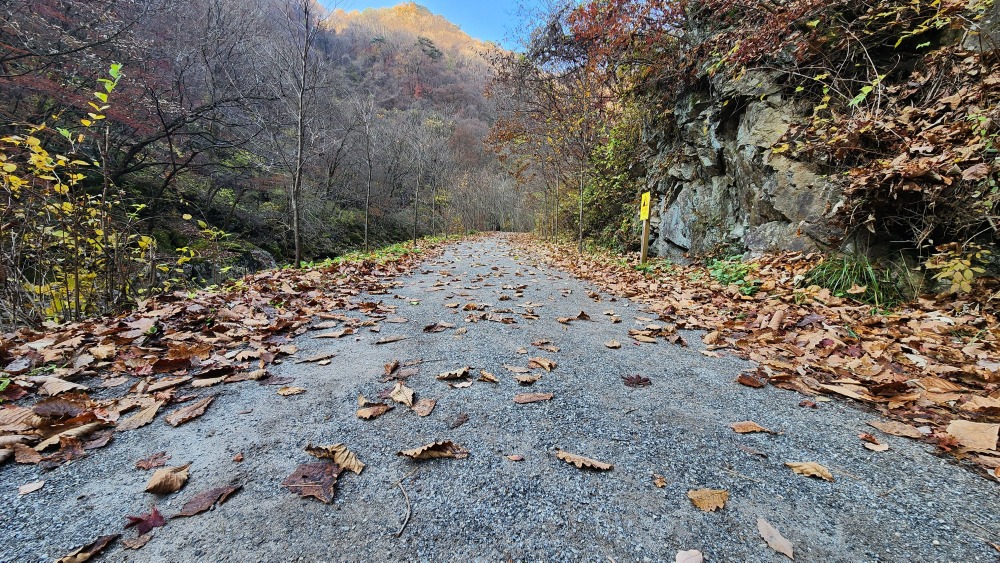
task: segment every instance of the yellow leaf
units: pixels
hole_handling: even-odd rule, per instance
[[[192,215],[188,214],[183,214],[182,217],[182,219],[186,220],[190,220],[192,219]]]
[[[687,496],[696,507],[705,512],[711,512],[724,507],[728,499],[729,495],[728,491],[724,490],[702,489],[697,490],[692,490],[688,491]]]
[[[816,477],[833,482],[834,478],[831,472],[826,467],[814,462],[786,462],[785,465],[792,469],[795,473],[806,476]]]

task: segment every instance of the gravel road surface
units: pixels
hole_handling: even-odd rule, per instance
[[[35,466],[5,465],[0,513],[0,561],[51,561],[103,534],[122,532],[125,516],[148,512],[152,504],[169,517],[196,492],[235,481],[245,487],[217,509],[193,517],[169,520],[141,550],[124,549],[119,541],[102,556],[107,561],[369,561],[397,560],[672,561],[679,550],[699,549],[708,561],[785,561],[758,534],[757,518],[766,519],[792,543],[796,561],[999,561],[1000,552],[988,542],[1000,543],[1000,487],[933,454],[929,445],[881,434],[865,424],[877,416],[845,401],[822,402],[817,409],[799,407],[802,395],[772,388],[752,389],[734,382],[749,365],[736,358],[703,356],[700,335],[683,332],[688,344],[636,344],[626,332],[654,322],[633,303],[595,292],[595,288],[518,254],[498,236],[455,244],[385,295],[359,297],[356,302],[381,301],[390,319],[341,339],[314,338],[322,329],[298,337],[299,353],[270,371],[306,392],[285,398],[273,386],[247,382],[202,390],[220,395],[204,417],[174,429],[161,421],[121,435],[101,452],[46,473]],[[280,484],[299,464],[313,461],[304,446],[344,442],[367,466],[361,474],[342,473],[332,505],[298,497]],[[380,382],[386,362],[418,360],[418,373],[406,379],[418,398],[438,399],[432,414],[421,418],[403,405],[372,421],[355,417],[359,392],[372,401],[392,383]],[[166,450],[172,466],[191,461],[191,478],[183,490],[162,498],[142,491],[151,473],[134,468],[136,460]],[[396,452],[438,440],[452,440],[470,451],[468,458],[416,462]],[[501,381],[454,389],[435,375],[464,366],[493,373]],[[504,365],[524,367],[536,355],[558,363],[529,388],[519,385]],[[689,489],[727,489],[729,501],[720,511],[702,512],[687,499]],[[581,470],[556,458],[557,448],[615,465],[609,472]],[[833,471],[834,482],[794,474],[784,462],[818,462]],[[780,434],[736,434],[728,425],[749,419]],[[885,452],[868,451],[857,436],[871,431],[891,447]],[[514,395],[527,392],[553,392],[551,401],[516,405]],[[39,479],[47,481],[41,490],[18,497],[17,486]],[[650,387],[628,388],[621,379],[634,374],[650,378]],[[328,365],[294,362],[321,353],[336,354]],[[440,320],[456,326],[435,334],[421,329]],[[583,310],[591,319],[561,324],[556,318],[577,316]],[[395,334],[407,339],[378,346],[375,342]],[[547,339],[558,353],[531,345]],[[464,311],[469,303],[488,305],[481,311]],[[619,350],[603,345],[613,339],[623,343]],[[336,312],[361,319],[365,312]],[[455,428],[461,414],[469,419]]]

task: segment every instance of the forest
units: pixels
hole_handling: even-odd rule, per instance
[[[474,230],[527,229],[514,183],[482,143],[494,120],[494,104],[482,96],[489,68],[485,56],[494,46],[471,39],[455,25],[412,2],[384,10],[330,11],[311,0],[12,0],[0,12],[0,125],[2,134],[0,312],[2,324],[74,319],[116,309],[153,292],[214,283],[277,264],[321,260],[402,240]]]

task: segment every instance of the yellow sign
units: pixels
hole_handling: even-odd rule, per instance
[[[651,192],[644,192],[641,199],[640,216],[640,220],[649,220],[650,216],[650,208]]]

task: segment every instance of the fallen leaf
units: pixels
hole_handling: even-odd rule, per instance
[[[795,473],[806,476],[816,477],[833,482],[834,478],[831,472],[826,467],[814,462],[786,462],[785,465],[792,469]]]
[[[99,537],[94,541],[84,546],[79,547],[67,555],[62,557],[55,562],[57,563],[82,563],[89,560],[103,550],[109,545],[120,537],[120,534],[113,534]]]
[[[315,446],[308,444],[304,450],[311,455],[320,459],[328,459],[332,460],[342,469],[351,471],[357,474],[361,473],[365,466],[343,443],[325,446]]]
[[[998,434],[1000,434],[1000,424],[979,423],[956,419],[951,422],[947,427],[946,432],[953,437],[963,446],[971,450],[980,451],[986,451],[997,450]]]
[[[711,512],[724,507],[729,497],[729,493],[725,490],[700,489],[698,490],[689,490],[687,496],[696,507],[701,510],[707,512]]]
[[[214,401],[215,396],[208,396],[192,404],[177,410],[165,416],[165,421],[172,426],[178,426],[194,419],[202,415],[210,404]]]
[[[514,461],[516,462],[525,460],[524,459],[524,457],[520,455],[514,454],[505,456],[508,460]]]
[[[881,422],[879,421],[873,421],[866,423],[869,425],[887,434],[904,437],[920,439],[925,436],[916,428],[906,424],[894,421]]]
[[[363,407],[358,409],[356,413],[357,417],[366,420],[370,420],[378,417],[393,409],[393,406],[381,403],[366,403]]]
[[[613,464],[606,463],[582,456],[559,450],[557,453],[557,458],[582,469],[592,469],[600,471],[607,471],[613,469]]]
[[[624,385],[631,388],[636,388],[650,386],[652,381],[649,378],[636,374],[635,375],[621,376]]]
[[[448,385],[453,388],[460,389],[468,388],[472,386],[474,382],[471,380],[467,380],[469,381],[465,381],[457,383],[449,383]]]
[[[146,470],[164,466],[171,456],[165,452],[159,452],[151,455],[146,458],[140,460],[135,463],[136,468]]]
[[[554,361],[541,357],[533,357],[529,359],[528,364],[527,364],[529,368],[538,368],[543,369],[547,372],[551,372],[558,365]]]
[[[758,517],[757,522],[758,530],[761,536],[772,549],[787,556],[790,559],[794,559],[793,552],[793,547],[791,543],[780,534],[780,532],[764,519]]]
[[[412,388],[408,387],[401,382],[397,382],[390,393],[389,398],[394,401],[409,407],[413,406],[414,391]]]
[[[210,509],[216,504],[221,505],[233,494],[242,488],[241,484],[213,488],[202,492],[195,495],[184,504],[180,512],[172,517],[187,517],[195,515]]]
[[[37,464],[41,462],[43,458],[42,454],[35,449],[20,443],[16,443],[11,446],[14,452],[14,458],[16,463],[25,464]]]
[[[741,434],[748,433],[758,433],[756,432],[770,433],[774,434],[776,432],[763,427],[752,421],[744,421],[740,422],[736,422],[729,425],[736,432]]]
[[[455,416],[455,417],[449,424],[449,429],[455,429],[459,427],[468,422],[469,418],[468,413],[462,412]]]
[[[379,345],[397,342],[409,339],[409,336],[401,335],[394,335],[385,337],[384,337],[376,341],[374,344]]]
[[[755,374],[744,372],[739,375],[736,381],[741,384],[749,387],[756,388],[764,387],[767,383],[766,379]]]
[[[327,460],[319,462],[302,464],[288,477],[282,482],[283,486],[303,497],[313,497],[328,505],[332,502],[337,478],[342,470],[335,462]]]
[[[235,454],[232,459],[233,462],[239,463],[244,461],[244,456],[242,452],[238,452],[240,453]]]
[[[658,488],[664,488],[667,483],[665,476],[657,474],[653,474],[652,477],[654,486]]]
[[[471,368],[469,366],[465,366],[465,367],[450,371],[442,373],[436,376],[436,379],[441,380],[450,380],[463,379],[469,377]]]
[[[40,489],[44,486],[45,482],[44,480],[41,480],[25,484],[18,487],[18,495],[25,495],[31,493]]]
[[[530,385],[536,382],[541,379],[541,375],[519,375],[514,377],[518,383],[522,385]]]
[[[413,449],[400,451],[397,455],[408,457],[415,460],[424,460],[440,458],[452,458],[461,459],[467,457],[469,452],[461,446],[450,441],[440,441],[421,446]]]
[[[147,533],[131,539],[127,539],[122,541],[122,546],[127,549],[137,550],[143,547],[152,539],[152,533]]]
[[[604,343],[605,346],[610,349],[620,349],[622,345],[619,341],[613,339]]]
[[[306,392],[306,389],[298,387],[285,386],[287,387],[282,387],[276,392],[282,396],[289,396],[301,394]]]
[[[420,399],[413,404],[412,409],[419,417],[425,417],[431,414],[435,407],[437,400],[435,399],[428,399]]]
[[[135,526],[139,535],[146,534],[154,528],[163,526],[167,523],[162,515],[154,505],[150,513],[137,516],[126,516],[129,522],[125,525],[125,529]]]
[[[634,340],[638,342],[650,344],[654,344],[657,342],[655,338],[643,335],[636,334],[631,336]]]
[[[155,416],[159,409],[164,403],[161,401],[156,401],[142,409],[132,416],[118,423],[116,429],[120,431],[126,431],[135,429],[150,423],[154,420]]]
[[[703,554],[697,550],[689,550],[685,551],[681,551],[676,554],[675,563],[703,563],[704,561]]]
[[[515,395],[514,402],[520,404],[524,404],[550,400],[554,397],[554,393],[525,393]]]
[[[494,383],[499,383],[499,381],[495,375],[485,370],[480,370],[480,374],[479,381]]]
[[[442,321],[438,321],[438,322],[424,327],[422,332],[431,333],[439,333],[456,326],[455,324]]]
[[[145,491],[150,493],[163,495],[175,492],[182,488],[187,481],[189,474],[188,469],[191,464],[189,463],[182,466],[157,469],[150,478],[146,486]]]

